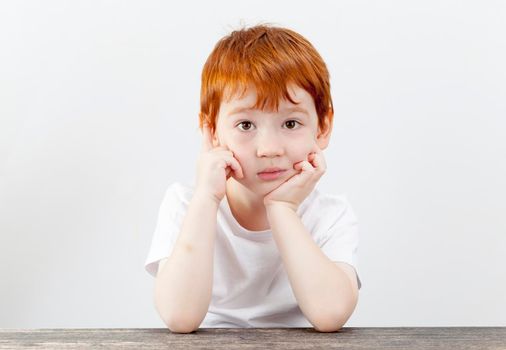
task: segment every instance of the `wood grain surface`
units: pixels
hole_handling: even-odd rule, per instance
[[[292,349],[447,349],[458,350],[473,349],[480,350],[489,349],[506,350],[506,327],[442,327],[358,328],[345,328],[333,333],[320,333],[311,328],[202,328],[193,333],[185,334],[172,333],[166,329],[23,329],[0,329],[0,349],[117,349]]]

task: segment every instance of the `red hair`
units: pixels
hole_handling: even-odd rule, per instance
[[[320,127],[331,125],[333,117],[333,107],[330,91],[329,73],[323,60],[311,43],[301,35],[289,29],[262,25],[258,25],[247,29],[236,30],[218,41],[208,58],[203,68],[201,80],[201,89],[199,121],[199,127],[202,128],[204,123],[208,123],[214,133],[221,101],[230,99],[238,93],[241,98],[251,84],[257,91],[257,100],[254,108],[263,110],[267,109],[277,111],[280,99],[284,98],[295,104],[287,90],[287,85],[294,84],[307,91],[313,97]]]

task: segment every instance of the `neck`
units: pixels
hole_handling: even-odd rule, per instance
[[[267,218],[265,206],[263,202],[263,196],[258,195],[242,185],[232,178],[227,181],[226,188],[226,196],[232,213],[238,222],[242,226],[247,229],[250,230],[260,231],[269,229],[269,223],[267,222]]]

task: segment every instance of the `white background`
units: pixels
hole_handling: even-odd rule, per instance
[[[312,42],[329,66],[336,114],[332,141],[325,153],[329,169],[318,185],[323,191],[347,195],[360,220],[359,272],[363,283],[358,307],[346,326],[506,326],[506,35],[506,4],[501,1],[456,1],[442,0],[404,1],[179,1],[112,1],[2,1],[0,13],[0,328],[92,327],[164,327],[153,306],[153,279],[143,268],[164,189],[173,181],[193,182],[201,139],[198,123],[201,68],[218,39],[241,26],[267,22],[294,29]]]

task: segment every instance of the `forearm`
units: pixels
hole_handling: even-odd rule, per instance
[[[158,312],[169,328],[181,332],[188,332],[198,328],[207,313],[211,299],[213,279],[213,268],[214,246],[218,204],[213,200],[203,195],[196,193],[190,202],[187,213],[184,219],[180,233],[170,257],[157,274],[155,285],[155,303]]]
[[[267,213],[272,231],[293,291],[298,304],[306,318],[319,330],[339,328],[344,324],[353,310],[356,303],[356,297],[348,276],[329,259],[316,244],[296,213],[292,209],[282,205],[267,206]]]

